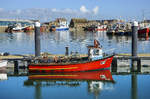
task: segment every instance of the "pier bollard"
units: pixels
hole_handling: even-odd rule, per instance
[[[67,46],[65,47],[66,49],[65,55],[67,55],[68,57],[69,53],[69,47]]]
[[[19,69],[18,65],[18,61],[16,59],[14,62],[14,74],[18,74]]]
[[[35,57],[41,56],[40,55],[40,48],[41,50],[40,43],[40,22],[35,22]]]
[[[137,60],[135,59],[137,56],[137,40],[138,26],[138,22],[136,21],[134,21],[132,25],[132,59],[133,57],[132,62],[132,71],[137,71]]]

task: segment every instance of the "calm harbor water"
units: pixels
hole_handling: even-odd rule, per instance
[[[140,99],[149,99],[150,95],[149,93],[150,89],[148,88],[150,88],[149,81],[150,83],[149,75],[123,75],[125,76],[119,75],[113,75],[113,80],[116,82],[95,81],[89,80],[90,81],[79,80],[81,81],[75,80],[56,80],[54,81],[49,79],[47,80],[29,80],[28,76],[18,77],[12,76],[8,76],[8,80],[0,81],[0,87],[1,91],[0,96],[1,99],[78,99],[113,99]],[[96,84],[92,86],[91,84],[93,83],[96,82]]]
[[[84,74],[78,78],[74,79],[73,78],[65,79],[57,79],[53,80],[49,78],[41,79],[35,77],[39,77],[39,75],[34,76],[35,78],[29,75],[27,76],[22,76],[8,75],[8,80],[0,80],[0,99],[121,99],[150,99],[150,83],[149,85],[150,79],[150,75],[135,74],[123,75],[112,75],[110,74],[108,78],[100,70],[100,74],[98,78],[92,78],[95,80],[86,79],[83,77],[90,77],[88,76],[83,76]],[[93,44],[93,41],[95,38],[98,39],[105,50],[112,49],[117,53],[131,53],[131,36],[107,36],[106,33],[97,33],[83,32],[79,33],[69,32],[56,32],[52,33],[41,33],[41,52],[48,52],[54,54],[65,54],[65,47],[68,46],[70,51],[77,51],[81,53],[86,53],[87,51],[86,46],[89,44]],[[15,34],[7,33],[0,33],[0,52],[8,52],[11,54],[34,54],[34,33],[13,33]],[[150,53],[150,39],[146,40],[142,39],[138,39],[138,53]],[[49,77],[50,75],[40,76],[41,77]],[[60,76],[63,77],[63,75]]]
[[[87,32],[74,32],[62,31],[64,32],[45,33],[41,33],[41,52],[48,52],[52,54],[64,54],[65,52],[65,47],[68,46],[69,46],[69,51],[77,52],[82,53],[87,53],[87,49],[86,46],[90,44],[93,44],[93,40],[96,39],[98,39],[103,47],[104,50],[114,49],[114,52],[119,53],[130,53],[131,51],[131,37],[129,36],[107,36],[105,32],[99,32],[95,33]],[[12,33],[14,34],[8,33],[0,33],[0,43],[1,49],[0,47],[0,52],[8,52],[11,54],[34,54],[34,33]],[[150,39],[146,40],[142,39],[139,39],[138,42],[138,53],[150,53]]]

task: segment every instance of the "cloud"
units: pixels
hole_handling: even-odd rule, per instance
[[[98,14],[99,8],[97,5],[94,9],[93,7],[93,12],[94,14]]]
[[[0,12],[4,11],[4,9],[2,8],[0,8]]]
[[[16,12],[16,14],[21,14],[21,9],[17,9]]]
[[[51,11],[54,13],[61,13],[70,14],[77,13],[79,11],[75,10],[69,8],[61,9],[52,8]]]
[[[83,4],[80,8],[80,11],[83,13],[88,13],[90,11],[87,9],[86,8]]]
[[[51,11],[53,12],[57,12],[57,9],[56,8],[52,8]]]
[[[9,19],[26,19],[39,20],[44,22],[52,20],[55,20],[56,18],[63,17],[67,19],[68,20],[70,20],[72,18],[83,18],[83,17],[88,19],[95,18],[93,15],[96,15],[97,17],[98,10],[98,6],[97,6],[94,8],[90,10],[88,9],[83,5],[78,9],[74,9],[68,8],[63,9],[51,8],[52,9],[48,8],[36,8],[24,9],[8,10],[7,10],[0,8],[0,18]]]

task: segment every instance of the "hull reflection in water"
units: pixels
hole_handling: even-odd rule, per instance
[[[37,73],[37,74],[35,73],[29,74],[29,80],[39,80],[37,79],[41,80],[40,79],[42,80],[47,79],[51,80],[58,79],[56,80],[62,79],[66,80],[68,79],[72,80],[70,79],[75,80],[98,80],[109,81],[113,81],[113,80],[110,70],[100,70],[102,71],[98,71],[82,72],[74,72],[70,73],[72,72],[64,73],[39,73],[41,74]]]
[[[109,90],[113,89],[112,85],[114,82],[114,81],[111,74],[110,70],[100,70],[102,71],[98,71],[82,72],[75,72],[55,73],[41,73],[43,74],[35,73],[29,74],[28,78],[29,79],[24,82],[24,86],[31,86],[36,88],[35,94],[36,98],[34,99],[37,99],[37,96],[40,99],[42,99],[41,91],[41,88],[45,87],[44,88],[46,89],[50,87],[56,88],[55,91],[56,89],[59,93],[59,88],[69,87],[72,88],[72,87],[76,87],[80,88],[84,83],[82,82],[87,82],[84,84],[87,84],[87,93],[91,94],[92,93],[97,98],[102,90]],[[84,90],[83,88],[82,92]],[[54,86],[56,87],[53,87]]]

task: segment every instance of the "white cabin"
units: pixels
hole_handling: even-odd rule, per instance
[[[103,58],[103,53],[102,48],[96,47],[98,48],[92,47],[94,46],[89,46],[88,48],[89,52],[88,50],[88,55],[89,59],[93,61],[93,60],[97,60]]]

